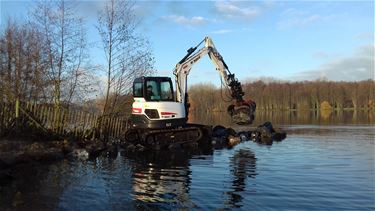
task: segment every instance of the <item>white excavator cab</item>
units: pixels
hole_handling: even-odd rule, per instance
[[[134,81],[133,90],[133,94],[134,98],[144,98],[146,102],[157,102],[162,101],[166,102],[169,101],[173,102],[175,101],[172,83],[170,78],[168,77],[145,77],[141,78],[137,78],[139,79]]]
[[[141,128],[165,128],[185,125],[187,121],[186,115],[186,111],[184,103],[176,102],[172,82],[169,77],[141,77],[134,80],[133,87],[133,93],[134,101],[132,107],[132,114],[130,118],[130,123],[132,127]]]

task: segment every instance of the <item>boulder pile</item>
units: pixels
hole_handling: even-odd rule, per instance
[[[252,141],[261,144],[268,145],[272,145],[274,141],[278,142],[284,140],[286,137],[286,132],[280,129],[275,129],[271,122],[266,122],[252,130],[236,132],[234,129],[225,127],[220,125],[214,127],[213,130],[212,140],[212,144],[215,148],[228,147],[232,147],[237,144],[241,142],[248,141]]]

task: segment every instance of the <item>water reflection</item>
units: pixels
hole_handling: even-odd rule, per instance
[[[132,170],[134,199],[144,202],[159,202],[176,203],[178,202],[184,204],[189,202],[189,194],[188,196],[189,185],[191,181],[190,177],[189,160],[192,156],[188,152],[182,151],[170,152],[172,151],[161,151],[157,152],[151,152],[139,154],[126,154],[125,157],[131,160],[131,164]]]
[[[256,174],[256,158],[254,154],[251,150],[244,148],[246,149],[240,149],[236,151],[232,157],[230,157],[230,171],[233,177],[232,184],[230,190],[226,192],[228,198],[225,204],[231,206],[229,207],[234,207],[238,208],[242,206],[242,201],[244,197],[243,193],[246,187],[247,178],[255,178]]]
[[[189,192],[192,181],[191,159],[193,158],[196,163],[199,159],[206,167],[208,172],[213,162],[213,154],[199,156],[199,153],[192,153],[181,150],[173,152],[169,151],[152,152],[140,154],[124,154],[125,158],[131,161],[131,165],[133,181],[133,199],[146,204],[148,208],[156,204],[165,207],[167,205],[177,207],[195,207],[191,199],[191,195]],[[241,207],[243,204],[242,199],[246,197],[245,192],[247,184],[247,179],[256,177],[256,159],[254,154],[249,148],[237,149],[229,159],[229,170],[227,170],[230,176],[228,181],[224,181],[228,186],[223,189],[223,195],[227,197],[223,202],[225,207]]]
[[[104,155],[88,161],[75,160],[71,161],[64,160],[50,165],[33,165],[19,171],[14,180],[0,183],[0,210],[170,210],[185,209],[200,210],[218,210],[235,208],[245,210],[374,210],[374,186],[368,184],[374,184],[374,125],[293,125],[288,127],[288,140],[280,144],[275,144],[271,148],[245,141],[231,149],[223,149],[207,152],[164,151],[135,154],[122,153],[120,157]]]
[[[372,124],[375,120],[375,111],[351,110],[339,111],[325,110],[320,111],[257,111],[255,116],[255,120],[253,124],[255,126],[262,124],[267,121],[271,121],[275,125],[284,125],[307,124],[317,124],[332,125],[355,124]],[[216,125],[220,124],[226,126],[233,125],[229,116],[224,112],[211,112],[207,113],[192,113],[189,117],[189,121],[193,123],[212,124]]]
[[[25,164],[21,164],[10,170],[12,175],[12,180],[1,181],[0,186],[0,210],[6,210],[10,209],[21,210],[49,210],[58,206],[59,198],[63,193],[65,185],[72,182],[71,178],[65,175],[59,174],[65,170],[68,166],[67,162],[63,161],[58,166],[50,165],[46,163],[42,164],[37,163]]]

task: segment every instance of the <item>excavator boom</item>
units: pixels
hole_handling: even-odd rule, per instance
[[[220,54],[216,49],[213,43],[211,38],[205,37],[206,38],[196,46],[188,49],[187,53],[176,66],[174,71],[174,75],[176,76],[177,97],[177,101],[187,104],[187,77],[193,65],[199,61],[202,57],[208,54],[209,57],[214,64],[221,77],[222,80],[225,85],[230,91],[231,98],[233,102],[233,104],[229,106],[227,110],[232,119],[232,121],[236,123],[241,125],[245,124],[249,124],[253,123],[256,106],[255,102],[248,100],[243,100],[244,93],[241,84],[238,80],[233,73],[230,72],[228,67],[223,58]],[[197,49],[203,42],[205,46],[199,50],[195,53],[194,53]]]

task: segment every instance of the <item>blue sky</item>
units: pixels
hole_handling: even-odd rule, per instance
[[[141,22],[139,32],[146,36],[150,41],[156,62],[155,67],[160,75],[172,77],[172,70],[175,65],[185,54],[188,48],[196,45],[206,36],[210,36],[231,70],[242,81],[257,79],[264,77],[271,77],[276,79],[293,81],[300,80],[313,80],[321,78],[337,81],[341,80],[350,81],[374,78],[374,1],[226,1],[137,1],[135,11]],[[189,78],[191,83],[209,82],[219,84],[219,77],[207,56],[193,68]],[[32,6],[33,1],[7,1],[1,0],[1,25],[8,16],[17,17],[23,17],[26,13],[28,7]],[[88,25],[89,31],[89,41],[94,42],[100,40],[94,28],[94,18],[91,18]],[[99,49],[92,49],[93,61],[98,62],[104,61]],[[88,5],[102,5],[101,1],[84,1]]]

